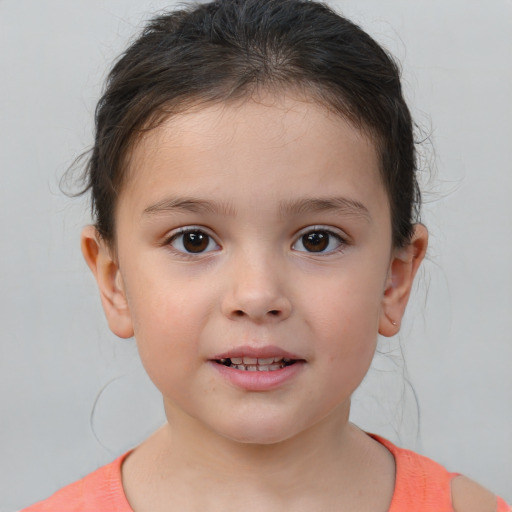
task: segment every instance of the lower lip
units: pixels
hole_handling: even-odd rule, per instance
[[[286,366],[278,370],[268,371],[249,371],[236,369],[211,361],[210,362],[221,375],[232,384],[247,391],[269,391],[279,387],[300,373],[303,368],[305,363],[300,361],[288,366]]]

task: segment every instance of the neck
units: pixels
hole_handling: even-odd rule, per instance
[[[310,428],[291,438],[270,444],[241,443],[218,435],[189,417],[168,416],[170,421],[135,451],[123,469],[123,477],[134,473],[130,468],[138,467],[133,478],[123,478],[125,484],[143,479],[152,486],[159,482],[164,483],[159,490],[146,488],[143,496],[162,494],[162,503],[171,498],[179,510],[180,496],[184,497],[182,510],[196,510],[189,505],[192,498],[199,510],[218,510],[211,506],[212,495],[220,503],[243,503],[246,510],[301,510],[307,503],[310,509],[334,509],[340,502],[351,503],[367,478],[369,469],[375,464],[375,455],[372,451],[373,441],[348,421],[349,403]],[[127,496],[135,510],[146,510],[136,502],[136,492],[130,497],[130,485],[126,485]],[[219,506],[218,511],[234,509]],[[201,493],[189,491],[200,487]]]
[[[349,407],[342,407],[336,414],[332,414],[312,427],[288,439],[267,444],[259,444],[234,441],[221,436],[194,421],[177,421],[171,417],[171,422],[163,428],[162,434],[169,449],[167,456],[171,459],[186,461],[188,465],[202,472],[222,475],[230,481],[236,481],[241,485],[245,480],[248,485],[261,485],[276,486],[282,490],[282,484],[291,479],[297,481],[303,479],[307,481],[310,473],[317,473],[321,468],[316,466],[319,462],[324,468],[348,454],[350,445],[348,441],[353,428],[348,422]]]

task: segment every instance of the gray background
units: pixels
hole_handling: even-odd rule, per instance
[[[88,219],[86,201],[63,197],[57,181],[73,159],[92,142],[92,115],[108,65],[148,16],[170,2],[131,0],[4,0],[0,2],[0,218],[1,247],[0,368],[1,404],[0,429],[0,512],[12,511],[44,497],[59,487],[78,478],[140,441],[163,421],[159,397],[141,370],[133,342],[116,339],[106,328],[94,284],[79,253],[79,232]],[[383,341],[371,372],[354,398],[353,420],[369,431],[376,431],[434,458],[452,470],[468,474],[512,502],[512,336],[510,329],[512,306],[512,122],[512,0],[438,0],[343,0],[331,3],[363,26],[402,61],[407,95],[417,120],[431,136],[435,150],[424,144],[425,221],[431,232],[431,247],[400,337]]]

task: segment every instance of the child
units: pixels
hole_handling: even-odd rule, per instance
[[[365,376],[374,353],[378,333],[388,337],[398,333],[413,281],[427,247],[427,230],[417,222],[419,205],[411,116],[402,96],[397,67],[385,52],[362,30],[320,4],[297,0],[223,0],[156,18],[115,65],[97,110],[95,144],[87,169],[95,222],[82,233],[82,253],[96,278],[109,327],[121,338],[135,337],[145,369],[163,396],[168,423],[136,449],[26,511],[86,511],[235,510],[445,511],[506,511],[510,507],[477,484],[348,423],[351,395]]]

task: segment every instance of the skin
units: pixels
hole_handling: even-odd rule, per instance
[[[372,141],[348,122],[305,99],[282,94],[235,103],[211,105],[174,117],[144,136],[131,151],[127,179],[117,204],[115,249],[100,239],[92,226],[85,229],[81,238],[84,255],[96,278],[110,329],[121,337],[135,336],[145,369],[162,394],[169,423],[132,453],[123,466],[123,485],[135,512],[164,510],[171,503],[181,510],[239,510],[242,495],[244,510],[387,510],[394,488],[394,460],[387,450],[348,422],[351,395],[366,374],[376,347],[377,333],[388,337],[397,333],[415,275],[427,248],[427,231],[419,224],[408,247],[392,248],[389,202],[379,175],[379,156]],[[270,391],[247,391],[224,379],[212,359],[239,346],[262,347],[270,345],[293,353],[302,361],[293,377]],[[209,236],[205,252],[188,254],[179,230],[191,226]],[[309,251],[303,235],[320,232],[330,242],[322,253]]]

